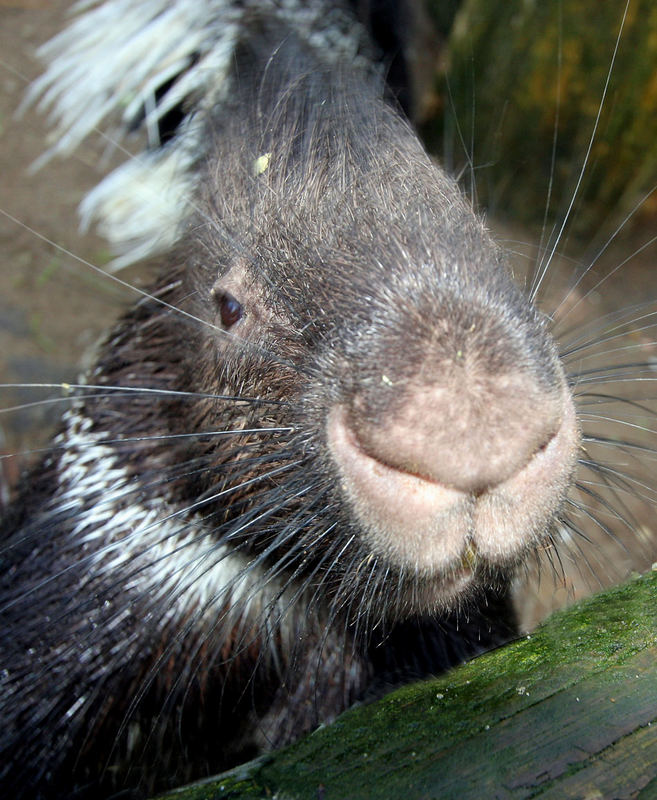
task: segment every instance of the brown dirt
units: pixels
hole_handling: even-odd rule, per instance
[[[8,2],[0,2],[0,191],[0,302],[0,382],[9,383],[76,382],[85,359],[104,330],[134,294],[121,288],[86,265],[85,260],[99,267],[108,261],[109,253],[103,240],[92,234],[79,234],[76,207],[84,193],[100,179],[104,154],[94,145],[84,146],[68,159],[56,159],[33,175],[29,167],[48,145],[48,127],[44,116],[31,109],[17,115],[26,87],[41,71],[34,50],[62,27],[69,0],[39,0]],[[59,414],[56,402],[0,415],[0,450],[15,454],[44,444]],[[43,397],[45,393],[30,388],[0,388],[0,409],[30,403]],[[59,396],[61,392],[50,390],[48,396]],[[10,471],[13,478],[18,465],[14,464]]]

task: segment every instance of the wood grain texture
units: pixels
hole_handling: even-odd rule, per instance
[[[264,797],[342,800],[361,798],[397,798],[425,800],[432,798],[643,798],[654,797],[657,790],[657,574],[652,573],[553,616],[537,633],[479,658],[438,679],[402,689],[374,704],[349,711],[335,722],[292,747],[239,768],[212,782],[168,796],[179,798],[233,798]]]

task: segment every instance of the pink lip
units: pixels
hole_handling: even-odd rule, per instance
[[[440,573],[455,578],[457,583],[468,583],[472,576],[472,566],[476,560],[482,558],[494,563],[510,562],[543,538],[560,506],[575,463],[579,444],[579,435],[574,407],[568,391],[564,390],[564,411],[559,429],[546,446],[536,452],[525,465],[505,481],[479,495],[473,495],[423,477],[391,467],[365,452],[349,425],[347,410],[342,406],[335,406],[328,415],[327,430],[328,445],[341,477],[342,488],[361,526],[362,536],[375,553],[398,565],[424,575]]]

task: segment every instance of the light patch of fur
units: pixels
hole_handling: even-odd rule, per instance
[[[214,625],[218,609],[230,609],[221,623],[229,626],[262,617],[263,608],[281,618],[280,611],[289,601],[278,582],[267,579],[262,568],[249,559],[224,544],[216,545],[201,518],[193,513],[186,513],[158,499],[152,504],[136,501],[133,479],[118,461],[114,449],[103,441],[112,437],[91,431],[91,420],[74,407],[66,415],[66,428],[55,443],[65,447],[59,463],[61,493],[57,497],[56,510],[69,512],[74,519],[72,538],[79,543],[82,559],[89,553],[91,572],[96,568],[117,576],[128,572],[131,577],[123,586],[125,592],[134,596],[149,596],[149,604],[162,610],[161,619],[165,622],[192,616],[200,623],[204,620]],[[102,499],[89,505],[82,504],[85,497]]]
[[[184,141],[193,149],[183,148],[159,150],[130,160],[112,172],[85,196],[79,208],[82,228],[87,230],[97,221],[97,231],[111,243],[117,255],[110,264],[111,271],[116,271],[136,261],[168,250],[178,240],[180,223],[190,211],[191,173],[194,161],[193,152],[196,136],[189,133]]]

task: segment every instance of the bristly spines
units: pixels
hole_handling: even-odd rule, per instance
[[[514,558],[487,563],[471,545],[433,570],[411,557],[401,564],[385,548],[373,549],[368,520],[358,519],[328,440],[327,415],[335,404],[372,410],[356,433],[392,407],[423,374],[422,353],[432,355],[426,373],[436,379],[464,356],[460,343],[445,349],[445,331],[454,330],[475,350],[497,330],[493,367],[519,361],[534,346],[538,365],[547,363],[553,351],[501,268],[499,254],[453,182],[432,165],[410,128],[385,101],[383,81],[372,64],[343,59],[327,68],[322,52],[275,16],[270,25],[256,25],[237,57],[231,99],[200,125],[212,150],[194,155],[206,167],[184,244],[191,255],[164,265],[163,284],[121,322],[101,352],[93,381],[99,393],[76,403],[68,417],[46,524],[48,536],[63,542],[61,566],[38,565],[63,624],[43,636],[41,657],[63,677],[55,687],[21,687],[20,703],[41,722],[30,741],[7,738],[7,749],[34,760],[39,749],[62,781],[69,779],[79,741],[101,750],[86,756],[73,780],[93,778],[112,791],[143,769],[146,788],[163,774],[150,761],[171,754],[157,745],[176,731],[185,730],[190,770],[198,774],[227,765],[256,745],[281,744],[385,685],[441,669],[507,636],[514,623],[505,595]],[[19,609],[33,628],[16,641],[19,664],[35,627],[34,594],[24,592]],[[222,292],[238,298],[243,311],[236,323],[217,314],[216,299]],[[58,637],[71,635],[81,652],[70,670]],[[68,726],[72,756],[46,740]],[[246,732],[235,748],[229,718],[237,711]],[[471,584],[457,598],[440,593],[465,577]],[[40,530],[36,523],[15,533],[37,543]],[[188,775],[175,764],[163,782]],[[411,485],[421,471],[411,465],[403,474]],[[79,579],[90,596],[74,602]],[[482,309],[504,318],[488,325]],[[197,709],[201,709],[197,730],[187,733]],[[488,378],[482,356],[471,361]],[[115,714],[104,713],[116,697]],[[89,692],[77,702],[80,685]]]
[[[347,61],[371,65],[376,54],[364,29],[354,18],[349,2],[254,0],[213,0],[200,6],[190,0],[143,0],[138,5],[124,0],[98,0],[41,50],[40,56],[50,64],[43,76],[34,83],[26,100],[48,110],[58,133],[57,143],[44,157],[70,152],[107,118],[119,118],[112,135],[117,142],[141,128],[149,138],[150,150],[115,170],[87,196],[79,208],[84,226],[94,222],[119,252],[113,266],[117,269],[136,260],[168,250],[178,239],[182,225],[190,212],[189,198],[196,181],[196,168],[205,151],[203,127],[196,124],[197,117],[204,117],[212,110],[222,108],[229,114],[233,87],[231,73],[234,54],[240,43],[249,37],[249,28],[259,17],[273,19],[308,43],[325,64]],[[172,115],[179,122],[174,132],[165,125]],[[123,31],[128,28],[132,33],[127,43]]]

